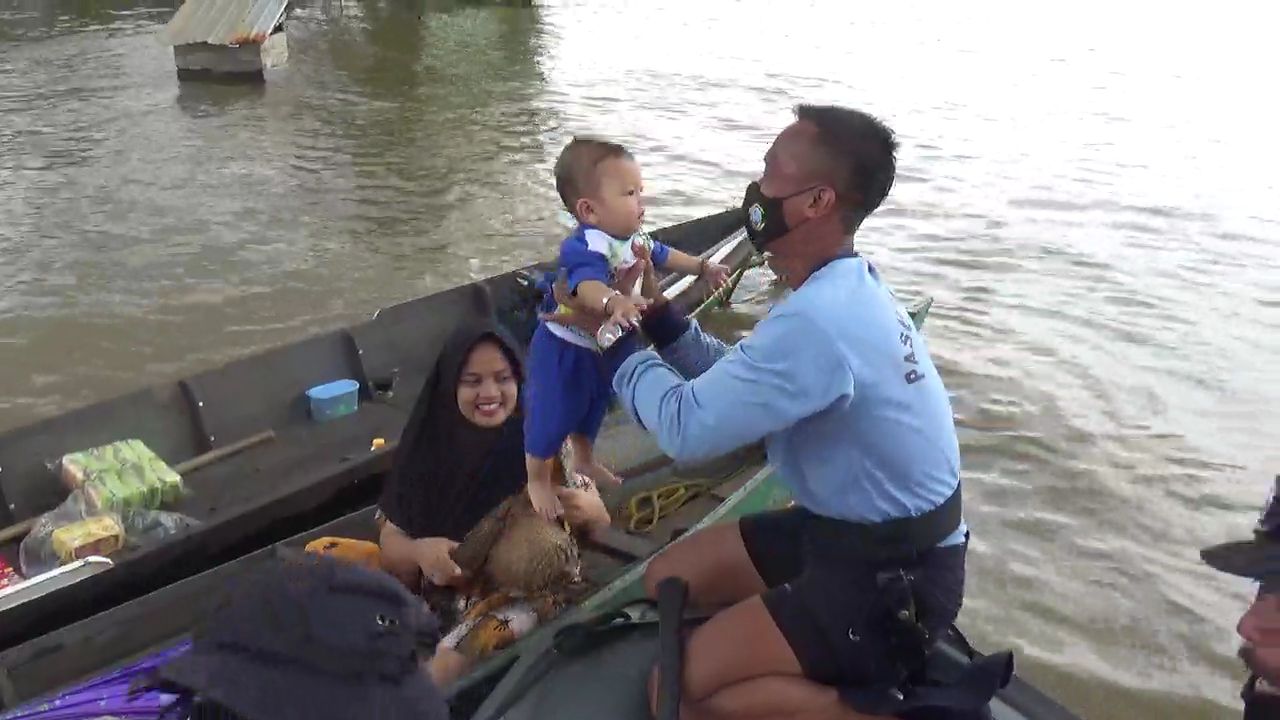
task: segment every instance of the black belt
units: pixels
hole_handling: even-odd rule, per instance
[[[957,483],[956,488],[950,496],[935,508],[920,515],[893,519],[875,523],[861,523],[824,517],[815,514],[806,529],[806,538],[814,552],[822,556],[855,558],[872,563],[906,562],[917,558],[923,553],[936,547],[960,527],[963,518],[961,484]]]

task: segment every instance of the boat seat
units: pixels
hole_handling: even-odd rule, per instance
[[[381,310],[373,319],[353,327],[315,336],[192,376],[181,383],[197,413],[198,428],[210,450],[266,429],[281,430],[292,425],[311,428],[306,390],[312,386],[343,378],[352,378],[360,384],[362,405],[376,397],[370,381],[385,382],[402,375],[406,382],[417,384],[401,396],[412,399],[425,379],[449,335],[460,321],[482,317],[493,306],[484,287],[473,284]]]
[[[599,551],[626,562],[630,562],[645,559],[657,552],[661,547],[658,543],[625,532],[615,527],[611,527],[606,530],[598,531],[590,538],[584,538],[583,545],[592,549]]]
[[[309,408],[305,393],[310,387],[342,378],[362,379],[363,373],[350,336],[346,331],[334,331],[275,348],[189,377],[179,382],[195,411],[197,429],[204,443],[203,451],[215,449],[268,429],[279,432],[290,425],[309,423]]]
[[[350,328],[350,338],[363,375],[364,397],[375,397],[377,393],[389,391],[391,396],[384,399],[410,410],[411,401],[417,396],[431,371],[445,342],[459,322],[485,318],[492,310],[491,290],[478,284],[463,286],[438,294],[401,303],[378,311],[372,319]],[[397,398],[407,398],[410,402],[399,403]]]

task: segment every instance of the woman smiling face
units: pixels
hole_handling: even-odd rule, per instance
[[[457,400],[459,409],[464,418],[475,425],[485,428],[499,427],[509,419],[516,409],[519,389],[517,376],[506,353],[496,340],[486,338],[477,343],[472,349],[460,373],[457,388]]]

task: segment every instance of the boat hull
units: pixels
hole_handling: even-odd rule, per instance
[[[276,438],[184,476],[190,493],[173,508],[200,521],[200,526],[148,549],[115,557],[114,568],[40,595],[0,612],[0,649],[9,648],[287,538],[373,502],[402,427],[445,339],[458,322],[493,312],[518,340],[526,343],[536,326],[539,295],[527,279],[552,269],[551,263],[542,263],[383,309],[366,322],[310,337],[171,382],[162,383],[7,432],[0,439],[0,527],[32,518],[57,506],[67,493],[45,464],[66,453],[129,437],[141,439],[171,465],[270,429]],[[738,212],[729,211],[655,231],[656,238],[690,253],[701,254],[739,232]],[[334,379],[350,377],[360,382],[360,409],[351,415],[321,424],[309,419],[305,389]],[[16,566],[17,542],[0,546],[0,555]],[[750,252],[747,242],[735,243],[732,259],[743,263]],[[688,288],[686,297],[694,299],[708,294],[701,281]],[[371,450],[374,437],[387,439],[387,445]]]
[[[167,652],[184,641],[232,579],[279,555],[285,548],[300,549],[319,537],[373,538],[375,508],[371,506],[288,539],[0,653],[0,710],[28,707],[51,694],[86,683],[157,652]],[[640,594],[644,559],[619,560],[599,548],[583,546],[585,572],[598,589],[578,605],[506,649],[488,658],[449,692],[461,706],[492,681],[543,634],[574,618],[636,599]],[[743,457],[741,467],[704,479],[709,489],[686,519],[670,516],[650,536],[661,537],[675,531],[688,532],[720,519],[780,506],[786,502],[787,493],[760,471],[754,457]],[[671,481],[675,472],[687,479],[696,469],[668,467],[628,479],[628,493],[643,492]],[[644,432],[628,424],[622,427],[607,428],[605,440],[616,440],[620,434]],[[613,509],[625,506],[629,494],[612,497]],[[729,490],[723,501],[718,493]]]
[[[447,691],[455,718],[480,718],[501,705],[507,718],[586,717],[649,718],[643,682],[656,652],[656,627],[643,625],[583,655],[557,659],[550,669],[545,651],[558,629],[601,613],[634,605],[644,597],[642,579],[647,557],[623,563],[597,552],[594,573],[599,589],[575,607],[480,664]],[[179,650],[191,631],[229,580],[279,554],[284,547],[298,548],[323,536],[372,537],[374,507],[367,507],[189,577],[168,586],[0,652],[0,710],[17,707],[76,685],[144,659]],[[708,525],[787,505],[791,497],[774,473],[749,455],[740,460],[744,464],[717,481],[706,481],[711,490],[690,522],[670,518],[654,533],[691,532]],[[991,705],[994,720],[1074,720],[1075,716],[1017,676]],[[374,478],[385,469],[387,456],[365,451],[340,483]],[[535,320],[518,312],[528,301],[508,301],[502,316],[518,337],[527,341]],[[627,486],[635,493],[669,481],[682,470],[669,467],[630,478]],[[955,671],[961,669],[975,657],[957,638],[948,638],[939,652]],[[929,306],[927,301],[911,312],[917,325],[922,323]],[[530,674],[547,671],[531,689],[521,685]],[[391,310],[391,319],[417,317],[403,307]],[[715,494],[720,487],[733,487],[727,495]],[[304,522],[304,513],[294,516],[294,522]]]

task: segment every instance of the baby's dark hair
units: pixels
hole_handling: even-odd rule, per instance
[[[622,145],[596,137],[584,136],[575,136],[563,149],[555,165],[554,173],[557,191],[566,209],[576,216],[575,207],[578,200],[595,192],[599,185],[598,166],[606,160],[614,158],[634,160],[633,155]]]

